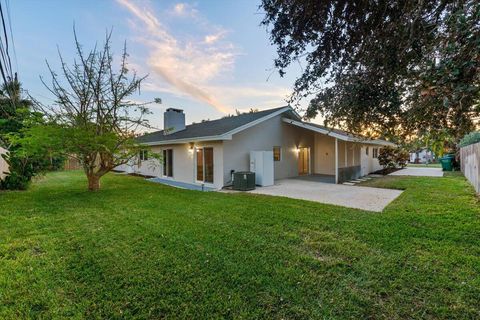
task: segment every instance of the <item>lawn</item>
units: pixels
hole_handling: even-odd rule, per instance
[[[283,198],[243,194],[204,193],[171,188],[133,177],[110,174],[102,182],[102,190],[96,193],[85,191],[86,181],[80,172],[52,173],[36,182],[27,192],[0,192],[0,319],[38,318],[169,318],[320,319],[324,318],[379,319],[419,318],[426,319],[480,318],[480,205],[472,189],[463,177],[453,174],[443,178],[388,177],[368,182],[368,185],[406,189],[382,214]]]

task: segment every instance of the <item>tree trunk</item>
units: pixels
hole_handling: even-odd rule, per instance
[[[94,174],[89,174],[91,175],[87,175],[88,183],[88,190],[91,191],[98,191],[100,188],[100,177]]]

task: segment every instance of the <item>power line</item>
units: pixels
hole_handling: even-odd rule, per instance
[[[6,5],[8,21],[10,34],[10,37],[12,44],[13,53],[15,62],[15,67],[17,73],[18,71],[18,62],[16,52],[16,48],[13,35],[12,26],[12,21],[10,11],[10,1],[8,0],[4,0],[6,1]]]
[[[14,101],[14,92],[12,92],[13,87],[9,84],[16,80],[16,72],[14,79],[14,73],[13,73],[10,55],[9,37],[8,35],[2,1],[0,0],[0,19],[1,21],[0,26],[2,30],[0,30],[0,72],[3,82],[5,90],[8,96],[13,108],[15,108]],[[11,22],[9,18],[8,24],[10,27],[10,31],[11,41],[13,41],[13,34],[11,28]],[[9,6],[7,2],[7,12],[9,16]]]

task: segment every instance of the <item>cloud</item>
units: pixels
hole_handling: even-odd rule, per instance
[[[266,107],[282,105],[290,90],[284,87],[277,87],[267,83],[242,85],[226,85],[224,79],[230,75],[234,69],[236,58],[239,54],[239,49],[232,43],[227,40],[228,30],[211,24],[191,5],[184,3],[177,3],[166,12],[166,17],[181,17],[190,16],[189,23],[195,24],[196,33],[181,37],[171,31],[159,20],[150,7],[146,6],[147,2],[140,2],[132,0],[117,0],[117,2],[129,11],[133,18],[129,20],[129,25],[136,34],[136,40],[145,46],[148,52],[148,57],[140,62],[134,63],[135,69],[149,74],[143,89],[158,92],[168,92],[178,96],[184,96],[207,104],[213,107],[221,113],[230,113],[236,108],[248,108],[253,107],[261,100],[261,107]]]
[[[205,88],[208,81],[227,71],[232,69],[235,57],[235,47],[230,43],[219,43],[213,40],[207,41],[192,39],[181,41],[175,38],[169,31],[155,16],[152,10],[146,7],[141,8],[131,0],[116,0],[144,25],[136,26],[141,34],[138,39],[149,47],[149,56],[147,60],[148,67],[170,85],[198,100],[207,103],[223,113],[228,112],[229,108],[221,103],[209,92]],[[180,3],[174,6],[175,12],[183,14],[194,12],[186,4]],[[220,39],[220,34],[227,32],[221,29],[217,34],[216,40]]]
[[[193,7],[190,5],[186,3],[178,3],[173,6],[173,14],[177,15],[178,16],[188,16],[193,17],[197,16],[198,11]]]
[[[205,36],[204,38],[204,42],[207,44],[213,44],[218,41],[222,39],[226,34],[226,32],[225,31],[221,31],[214,34],[210,34]]]

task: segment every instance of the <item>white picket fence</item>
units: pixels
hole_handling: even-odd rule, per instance
[[[474,187],[476,192],[480,192],[480,142],[473,144],[460,148],[461,165],[461,171]]]

